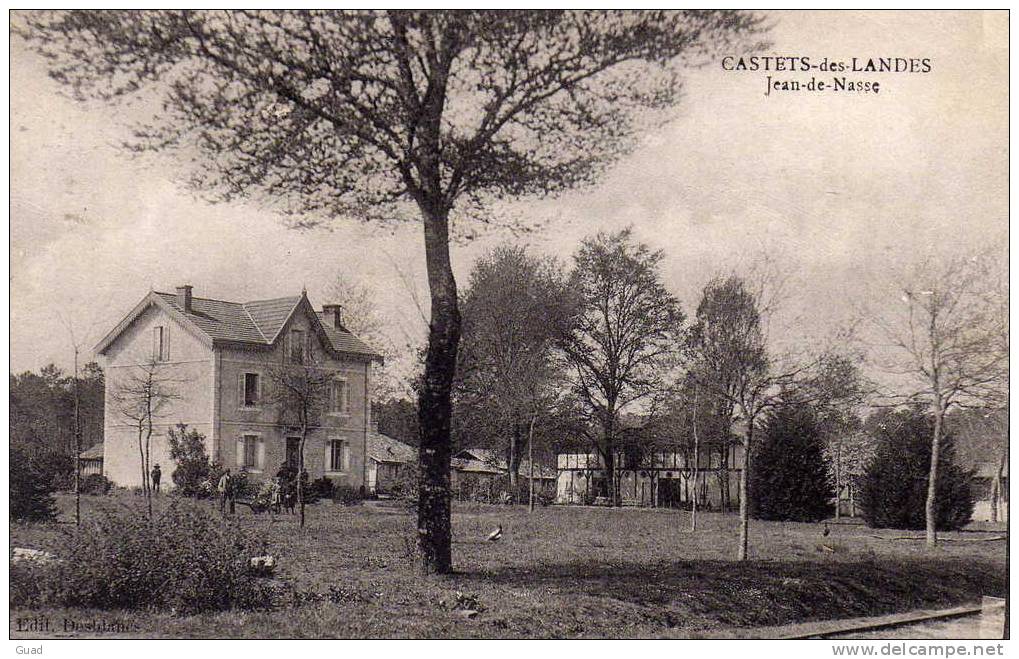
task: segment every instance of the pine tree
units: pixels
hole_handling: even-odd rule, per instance
[[[53,495],[54,487],[51,480],[34,467],[28,455],[17,449],[10,449],[10,481],[9,486],[11,519],[15,521],[52,521],[56,516],[55,500]]]
[[[822,520],[833,514],[833,492],[827,474],[823,453],[824,443],[819,421],[813,409],[807,405],[783,405],[770,414],[764,424],[763,438],[757,447],[751,465],[749,484],[751,494],[751,515],[757,519],[809,522]]]
[[[213,467],[205,447],[205,436],[194,429],[189,429],[185,423],[179,423],[176,428],[170,428],[167,433],[170,450],[170,456],[176,466],[171,477],[179,493],[183,495],[196,497],[204,494],[202,487],[203,482],[207,481],[212,477]]]
[[[882,412],[869,420],[868,425],[878,444],[876,453],[865,473],[861,490],[861,505],[866,523],[873,528],[924,529],[926,525],[925,510],[931,455],[931,441],[934,417],[919,409],[914,409]],[[974,502],[971,487],[971,474],[954,463],[954,443],[952,433],[942,436],[939,456],[935,514],[937,530],[957,530],[971,520]]]

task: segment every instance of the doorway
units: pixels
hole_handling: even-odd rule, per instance
[[[288,467],[296,472],[300,466],[300,447],[301,437],[286,437],[286,463]]]

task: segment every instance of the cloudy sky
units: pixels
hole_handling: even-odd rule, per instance
[[[718,61],[690,73],[676,119],[615,168],[596,189],[551,200],[513,204],[503,211],[548,221],[544,230],[521,239],[535,249],[567,260],[585,234],[632,225],[637,238],[665,251],[663,276],[690,311],[696,304],[698,292],[712,275],[768,252],[791,273],[786,306],[787,326],[824,333],[842,324],[865,299],[887,291],[901,267],[924,255],[1007,243],[1008,95],[1007,14],[883,13],[781,13],[773,15],[772,54],[848,60],[884,57],[930,58],[928,74],[855,74],[851,79],[880,81],[879,94],[764,93],[766,72],[725,72]],[[132,111],[78,104],[61,95],[39,59],[12,36],[10,129],[11,371],[34,370],[49,362],[70,366],[72,332],[87,350],[151,289],[168,290],[183,282],[193,284],[196,296],[241,300],[297,294],[306,285],[313,304],[323,304],[329,285],[339,277],[375,288],[380,309],[397,344],[420,338],[424,326],[418,307],[428,308],[420,225],[409,224],[392,232],[340,222],[329,231],[300,232],[284,228],[281,219],[252,205],[208,205],[176,184],[172,162],[133,161],[118,149]],[[459,281],[464,281],[476,256],[513,236],[496,232],[452,250]],[[795,73],[784,77],[807,82],[812,74]]]

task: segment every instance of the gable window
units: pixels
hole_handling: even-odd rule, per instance
[[[237,464],[239,468],[251,471],[259,471],[263,468],[264,456],[264,450],[261,437],[256,434],[245,434],[238,439],[237,448]]]
[[[258,373],[244,373],[242,377],[242,393],[241,398],[243,407],[256,407],[260,401],[260,378]]]
[[[346,380],[338,379],[330,382],[329,399],[329,411],[333,414],[345,414],[349,413],[349,389]]]
[[[168,329],[166,326],[155,326],[153,329],[153,344],[152,357],[155,361],[164,362],[169,360]]]
[[[349,443],[343,440],[334,439],[329,441],[327,449],[327,461],[328,471],[335,472],[344,472],[349,470],[350,466],[350,462]]]
[[[290,343],[288,351],[288,355],[291,361],[297,363],[303,363],[305,351],[305,334],[303,330],[295,329],[289,333],[289,339]]]

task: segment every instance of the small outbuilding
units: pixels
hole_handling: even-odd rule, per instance
[[[401,483],[406,475],[413,469],[418,459],[418,453],[417,449],[385,434],[374,430],[368,433],[367,446],[367,485],[369,493],[375,495],[391,493],[394,487]]]
[[[94,474],[103,475],[104,443],[100,442],[79,454],[79,463],[82,477]]]

